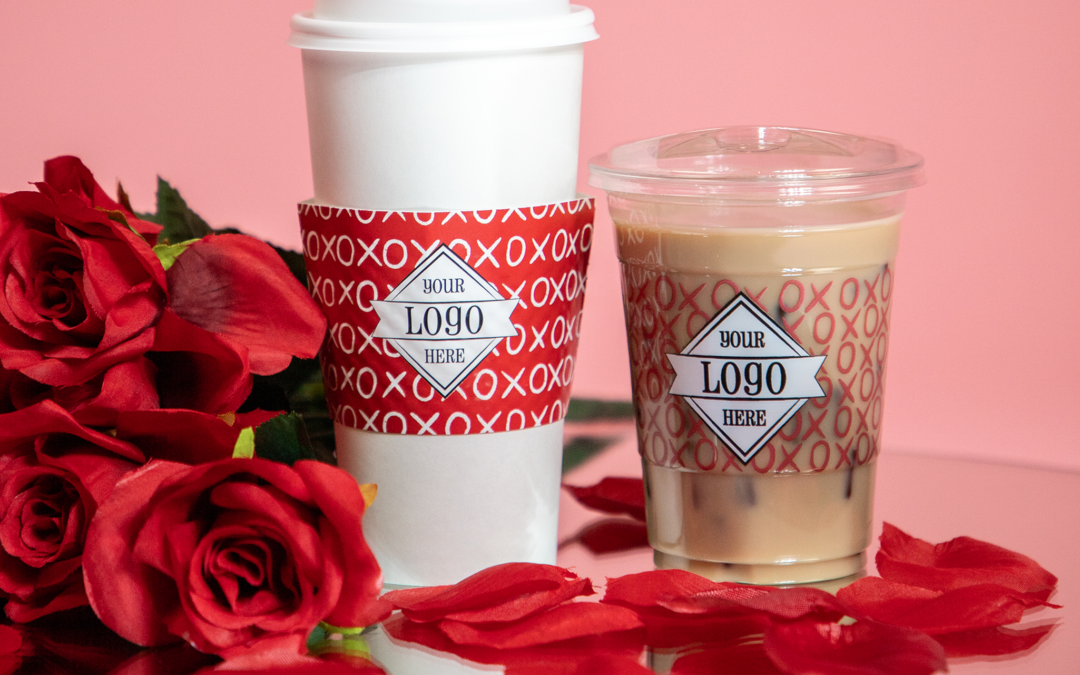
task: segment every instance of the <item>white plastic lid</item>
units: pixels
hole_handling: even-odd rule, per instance
[[[908,190],[924,183],[922,157],[890,141],[819,130],[779,127],[742,126],[709,129],[660,137],[623,145],[590,161],[590,185],[618,193],[701,197],[726,201],[819,201],[860,199]]]
[[[554,47],[583,43],[599,38],[593,26],[594,13],[588,8],[550,0],[495,2],[491,0],[452,3],[431,0],[411,3],[381,1],[349,4],[347,0],[330,0],[325,11],[299,13],[292,18],[289,44],[304,49],[357,52],[420,53],[513,51]]]

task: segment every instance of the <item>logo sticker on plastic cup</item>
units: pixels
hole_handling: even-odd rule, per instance
[[[743,463],[748,462],[809,399],[825,395],[815,376],[827,357],[809,355],[799,344],[743,293],[739,293],[700,331],[680,353],[666,355],[676,375],[668,393],[684,398],[712,431],[725,442]]]
[[[449,396],[496,346],[500,339],[519,335],[510,317],[520,301],[504,299],[498,290],[444,244],[419,263],[415,270],[388,295],[385,301],[371,301],[380,320],[373,336],[385,339],[444,397]]]
[[[380,212],[300,204],[299,209],[309,290],[328,319],[329,333],[321,354],[327,400],[335,422],[370,432],[421,435],[453,435],[504,432],[559,422],[566,414],[580,330],[588,258],[592,243],[594,207],[591,198],[549,205],[473,212]]]

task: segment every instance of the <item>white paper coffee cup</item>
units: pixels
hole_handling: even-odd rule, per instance
[[[314,12],[294,16],[290,44],[302,48],[315,195],[311,205],[381,212],[508,210],[575,200],[583,50],[582,43],[596,38],[590,10],[548,0],[466,2],[441,0],[318,0]],[[364,534],[380,562],[387,584],[426,585],[453,583],[490,565],[511,561],[550,563],[555,561],[562,436],[562,421],[486,435],[397,435],[336,424],[339,463],[362,481],[379,484],[379,496],[365,516]]]

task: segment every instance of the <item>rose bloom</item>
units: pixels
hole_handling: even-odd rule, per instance
[[[386,606],[375,602],[381,586],[381,572],[362,535],[361,520],[366,506],[356,480],[338,468],[312,461],[299,461],[293,466],[257,459],[231,459],[192,466],[155,460],[122,481],[91,523],[85,556],[85,577],[91,605],[104,623],[123,637],[144,647],[186,640],[202,651],[233,657],[254,651],[283,648],[300,653],[311,630],[322,620],[338,626],[364,626],[384,618]]]
[[[49,400],[35,406],[0,416],[0,596],[7,597],[6,613],[13,621],[26,622],[50,613],[87,604],[81,569],[86,532],[90,521],[122,475],[138,467],[144,456],[131,444],[81,426],[67,412]]]
[[[45,182],[37,184],[38,192],[21,191],[0,196],[0,318],[0,365],[50,386],[80,386],[120,363],[138,358],[154,344],[154,328],[165,302],[165,273],[146,238],[155,239],[158,226],[140,220],[106,196],[83,164],[74,157],[60,157],[45,163]]]

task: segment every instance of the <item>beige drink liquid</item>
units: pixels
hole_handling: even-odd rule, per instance
[[[831,581],[861,571],[870,538],[876,459],[880,450],[895,259],[906,191],[923,183],[922,158],[887,140],[809,129],[743,126],[700,130],[624,144],[590,161],[590,184],[605,189],[618,240],[639,447],[643,464],[649,536],[658,567],[688,569],[718,580],[773,584]]]
[[[865,214],[849,207],[841,213],[848,222],[805,229],[750,222],[746,228],[632,224],[618,218],[633,218],[613,206],[623,278],[626,319],[648,508],[649,537],[661,567],[683,567],[711,576],[755,583],[783,583],[835,578],[858,572],[870,534],[875,461],[879,449],[894,264],[898,241],[900,214],[880,216],[883,209],[864,204]],[[700,418],[684,397],[669,394],[675,375],[666,355],[680,352],[740,291],[750,297],[810,354],[826,357],[816,377],[824,395],[807,401],[746,464]],[[669,209],[664,220],[671,220],[678,209]]]

